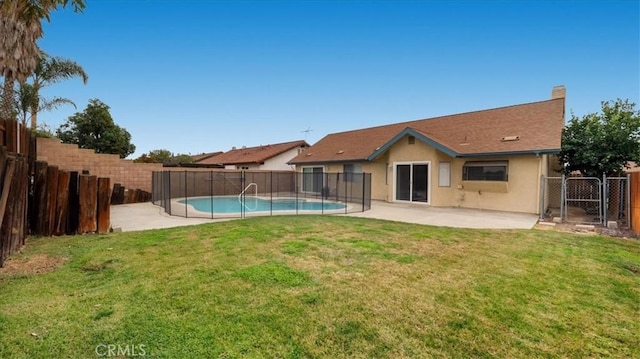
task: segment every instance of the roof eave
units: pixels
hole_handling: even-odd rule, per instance
[[[286,163],[289,165],[306,165],[321,164],[344,163],[366,162],[369,161],[367,158],[358,158],[354,159],[346,159],[328,160],[324,160],[302,161],[292,161]]]
[[[456,157],[463,158],[490,157],[501,156],[507,156],[530,155],[535,155],[537,156],[545,154],[558,154],[560,151],[560,149],[540,149],[538,150],[531,150],[515,151],[493,152],[478,153],[458,154],[458,156]]]
[[[421,133],[409,127],[407,127],[388,141],[383,145],[377,148],[367,159],[367,161],[371,161],[375,159],[386,151],[392,146],[396,143],[402,138],[407,135],[413,136],[417,139],[426,144],[431,146],[440,151],[452,157],[459,157],[459,154],[451,149],[435,141]]]

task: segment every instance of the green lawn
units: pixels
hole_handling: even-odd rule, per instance
[[[87,358],[113,355],[173,358],[288,358],[547,357],[640,357],[640,241],[535,230],[461,230],[338,216],[281,216],[257,218],[179,228],[104,235],[30,239],[23,253],[14,256],[0,272],[0,358]]]

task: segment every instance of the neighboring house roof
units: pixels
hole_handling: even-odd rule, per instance
[[[204,164],[218,164],[222,165],[241,164],[262,164],[267,160],[297,147],[308,147],[309,145],[306,141],[302,140],[290,142],[264,145],[253,147],[245,147],[237,149],[235,148],[227,152],[210,157],[200,161],[197,163]]]
[[[293,164],[362,161],[370,161],[382,154],[405,135],[412,135],[418,140],[428,144],[453,157],[471,157],[528,153],[556,153],[560,151],[562,130],[564,126],[565,108],[565,101],[564,97],[550,100],[419,120],[331,134],[328,135],[289,162]]]
[[[211,157],[218,155],[223,153],[223,151],[216,151],[218,152],[204,153],[190,156],[193,158],[194,162],[198,162]]]

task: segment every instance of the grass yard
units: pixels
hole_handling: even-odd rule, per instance
[[[0,358],[74,358],[143,356],[169,358],[330,358],[519,357],[640,357],[640,241],[535,230],[461,230],[338,216],[274,216],[178,228],[105,235],[31,239],[22,254],[14,256],[0,272]]]

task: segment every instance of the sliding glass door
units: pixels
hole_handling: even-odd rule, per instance
[[[399,163],[395,165],[395,200],[400,201],[404,201],[428,203],[429,201],[429,162],[418,162],[416,163]]]
[[[303,175],[302,178],[303,185],[302,186],[304,192],[320,193],[323,185],[323,167],[304,167],[302,170]]]

